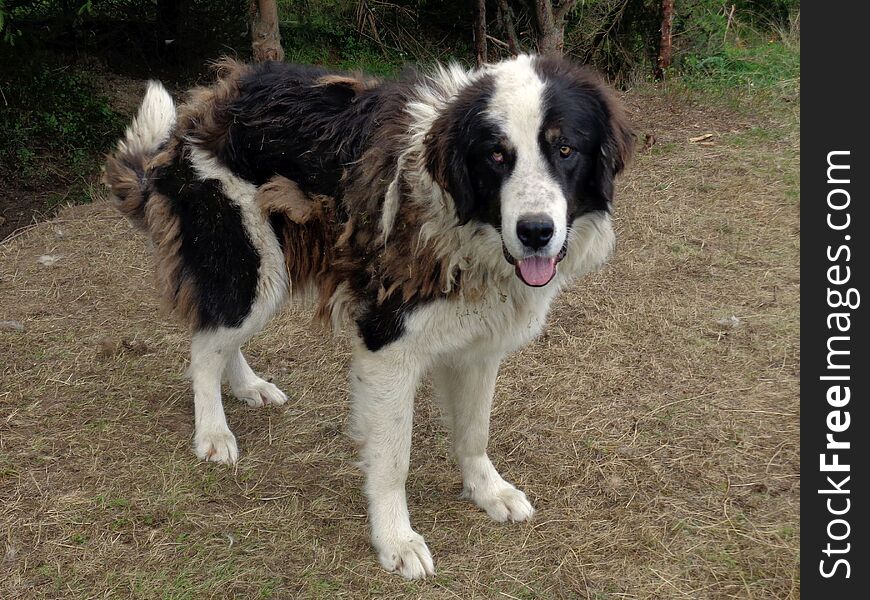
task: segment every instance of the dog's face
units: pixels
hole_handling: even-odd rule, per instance
[[[560,59],[522,57],[487,68],[475,82],[461,91],[434,124],[427,139],[427,165],[434,178],[452,196],[460,223],[474,221],[490,225],[500,231],[504,258],[514,266],[518,277],[529,286],[540,287],[551,281],[568,248],[568,234],[578,219],[593,212],[609,212],[612,207],[614,178],[629,157],[633,138],[605,87],[590,73]]]

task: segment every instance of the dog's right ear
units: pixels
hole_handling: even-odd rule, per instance
[[[474,192],[472,187],[463,145],[459,140],[447,135],[443,132],[438,132],[434,126],[426,137],[426,165],[434,181],[444,190],[449,193],[453,200],[457,218],[461,225],[469,221],[474,204]]]
[[[457,218],[460,224],[468,223],[475,206],[476,199],[468,164],[470,151],[476,139],[476,130],[486,106],[486,96],[479,94],[479,90],[469,89],[467,94],[461,93],[434,122],[424,141],[426,166],[434,181],[453,198]]]

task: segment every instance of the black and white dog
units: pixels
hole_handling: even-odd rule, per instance
[[[118,208],[147,233],[153,244],[159,292],[169,309],[191,327],[196,453],[201,459],[233,464],[238,458],[237,442],[226,421],[220,396],[223,377],[235,396],[254,406],[284,404],[286,395],[250,369],[239,348],[265,325],[288,297],[313,302],[319,320],[353,330],[352,434],[360,442],[373,543],[383,567],[411,579],[433,574],[433,561],[423,538],[411,528],[404,489],[409,463],[414,395],[421,377],[430,372],[453,432],[453,449],[463,476],[464,494],[497,521],[530,519],[534,510],[523,493],[501,477],[487,455],[490,406],[501,359],[540,334],[553,297],[567,282],[604,264],[615,245],[611,217],[615,178],[631,154],[633,139],[617,103],[595,74],[561,59],[523,56],[470,71],[455,65],[384,81],[273,62],[251,67],[227,60],[219,64],[217,82],[195,90],[178,110],[162,85],[150,83],[139,113],[107,162],[105,177]]]

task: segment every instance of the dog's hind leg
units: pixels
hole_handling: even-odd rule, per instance
[[[235,437],[228,427],[221,399],[221,385],[222,375],[229,360],[238,352],[239,340],[232,329],[222,328],[202,330],[195,333],[192,340],[190,374],[193,381],[195,421],[194,450],[199,459],[229,464],[235,463],[238,458],[238,449]]]
[[[252,407],[261,407],[271,405],[283,405],[287,400],[287,396],[275,385],[258,376],[250,367],[240,349],[252,336],[262,330],[284,303],[288,295],[288,285],[279,249],[274,241],[275,248],[268,248],[265,243],[261,244],[260,251],[265,261],[270,260],[272,264],[264,266],[259,274],[257,300],[253,305],[250,313],[239,329],[238,344],[228,356],[225,375],[234,396]]]
[[[247,363],[241,351],[240,347],[265,326],[280,306],[285,297],[283,283],[279,278],[274,298],[261,293],[247,317],[238,327],[220,327],[198,331],[194,334],[192,342],[190,374],[193,380],[195,411],[195,452],[200,459],[230,464],[235,463],[238,457],[238,450],[235,438],[227,425],[221,398],[221,380],[225,376],[234,395],[251,406],[280,405],[287,401],[287,396],[275,385],[257,376]]]
[[[283,405],[287,400],[287,396],[275,385],[258,376],[247,363],[240,349],[237,349],[235,353],[230,357],[227,365],[226,374],[233,394],[239,399],[246,402],[250,407],[260,407],[270,405]]]

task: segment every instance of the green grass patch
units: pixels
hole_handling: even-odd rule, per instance
[[[690,88],[713,92],[734,91],[742,93],[767,90],[798,91],[800,76],[800,55],[799,46],[775,39],[767,42],[759,41],[750,45],[729,45],[708,56],[688,55],[682,59],[682,81]]]
[[[755,126],[741,133],[727,136],[726,140],[731,145],[738,148],[753,147],[760,143],[768,143],[775,142],[783,133],[769,128]]]

